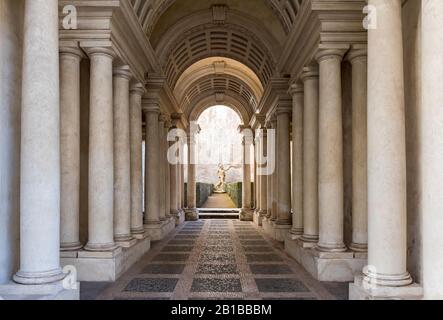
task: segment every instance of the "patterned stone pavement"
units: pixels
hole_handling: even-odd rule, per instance
[[[326,284],[314,280],[308,273],[283,251],[282,245],[271,240],[251,223],[234,220],[203,220],[195,222],[187,222],[167,238],[160,242],[154,243],[151,251],[138,263],[113,284],[104,284],[82,283],[82,299],[127,300],[160,300],[171,299],[175,300],[224,299],[270,300],[277,299],[311,300],[320,299],[346,299],[347,284],[330,283]]]

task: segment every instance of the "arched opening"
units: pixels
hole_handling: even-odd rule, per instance
[[[236,209],[241,208],[242,204],[241,192],[242,176],[242,154],[241,135],[238,129],[242,122],[241,118],[235,110],[230,107],[222,105],[216,105],[208,108],[199,115],[197,122],[201,130],[197,137],[197,147],[196,152],[197,156],[196,175],[196,179],[199,198],[197,201],[197,206],[203,209],[203,213],[206,209]]]

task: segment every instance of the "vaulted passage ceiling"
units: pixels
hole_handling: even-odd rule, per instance
[[[236,100],[248,110],[248,114],[254,113],[263,94],[263,89],[272,77],[277,76],[276,65],[288,34],[296,20],[301,5],[304,0],[131,0],[132,5],[142,27],[155,51],[167,82],[184,111],[188,108],[193,108],[202,98],[212,94],[224,94]]]

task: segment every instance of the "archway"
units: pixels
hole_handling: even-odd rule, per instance
[[[238,129],[242,122],[236,111],[228,106],[218,105],[214,105],[204,110],[199,116],[197,122],[201,130],[197,138],[197,151],[196,180],[200,198],[197,205],[204,209],[230,209],[241,208],[242,204],[241,188],[243,171],[242,164],[242,155],[241,134]]]

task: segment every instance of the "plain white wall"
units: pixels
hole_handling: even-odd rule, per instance
[[[0,284],[10,281],[12,274],[17,270],[19,258],[19,196],[20,162],[20,115],[21,93],[22,34],[24,0],[0,0]]]

